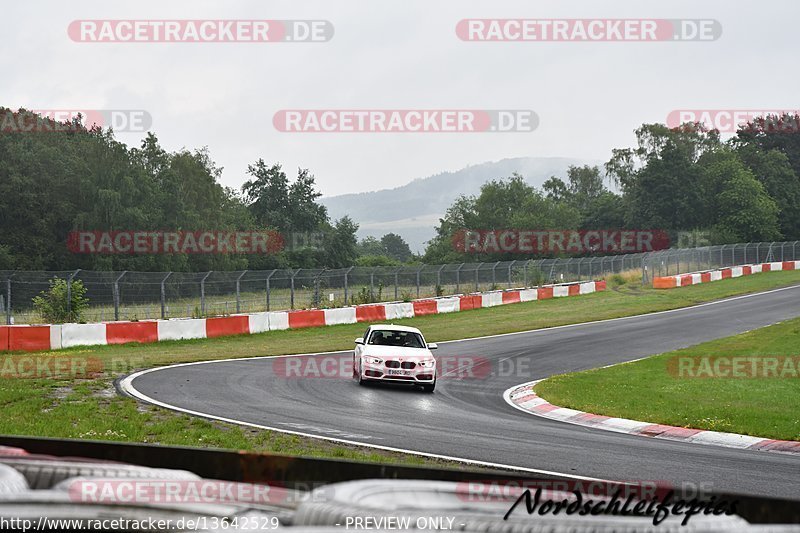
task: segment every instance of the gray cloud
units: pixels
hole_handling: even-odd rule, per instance
[[[225,168],[224,183],[236,187],[244,181],[246,165],[258,158],[311,168],[326,195],[394,187],[415,178],[484,161],[521,156],[560,156],[606,160],[612,148],[632,144],[634,129],[643,122],[664,121],[671,110],[685,108],[798,108],[795,23],[800,7],[796,2],[771,0],[739,4],[725,0],[673,0],[669,2],[633,0],[476,1],[468,0],[386,0],[359,3],[353,0],[251,1],[43,1],[5,3],[0,62],[0,106],[36,108],[146,109],[153,117],[153,128],[167,149],[208,146],[214,159]],[[271,120],[275,110],[299,108],[411,108],[534,109],[542,122],[533,133],[487,134],[288,134],[275,131]],[[332,42],[317,44],[92,44],[71,42],[65,32],[72,19],[148,19],[192,18],[327,19],[337,30]],[[461,18],[577,18],[712,18],[721,21],[724,36],[715,42],[611,43],[480,43],[459,41],[454,27]],[[139,134],[120,134],[120,139],[138,145]]]

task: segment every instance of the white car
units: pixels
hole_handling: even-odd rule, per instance
[[[433,392],[435,387],[437,364],[431,352],[438,347],[435,343],[427,344],[419,330],[411,327],[392,325],[372,325],[366,331],[363,337],[355,340],[353,367],[353,375],[360,385],[370,382],[388,382],[405,383],[421,386],[425,392]]]

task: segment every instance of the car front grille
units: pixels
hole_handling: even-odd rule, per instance
[[[393,369],[400,368],[410,370],[416,368],[416,363],[412,362],[404,362],[400,363],[399,361],[390,361],[385,361],[385,366],[388,368],[395,368]]]

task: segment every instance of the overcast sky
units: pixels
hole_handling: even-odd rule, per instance
[[[797,23],[800,6],[796,0],[735,1],[731,0],[521,0],[357,0],[215,1],[180,0],[52,1],[3,2],[0,105],[11,108],[46,109],[146,109],[153,117],[153,129],[167,150],[208,146],[213,159],[224,168],[223,183],[237,187],[246,180],[246,166],[259,158],[282,164],[293,173],[297,166],[310,168],[325,196],[399,186],[413,179],[490,160],[522,156],[559,156],[607,160],[612,148],[632,145],[634,129],[643,122],[663,122],[674,109],[798,109]],[[540,116],[540,127],[531,133],[429,134],[278,133],[271,122],[276,110],[301,109],[532,109]],[[458,21],[465,18],[602,18],[717,19],[723,26],[723,37],[713,42],[612,43],[532,42],[489,43],[460,41],[454,32]],[[328,43],[73,43],[66,29],[74,19],[323,19],[332,22],[336,35]],[[119,134],[119,139],[136,146],[143,134]]]

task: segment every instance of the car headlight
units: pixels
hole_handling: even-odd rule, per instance
[[[367,363],[377,365],[383,364],[383,360],[379,358],[373,357],[366,357],[365,359]]]
[[[423,368],[433,368],[435,364],[435,360],[429,360],[425,361],[422,361],[418,363],[419,366]]]

